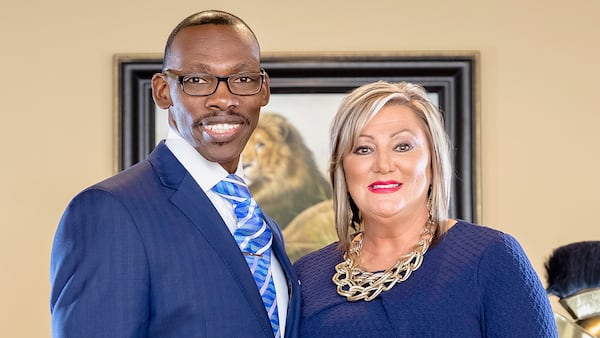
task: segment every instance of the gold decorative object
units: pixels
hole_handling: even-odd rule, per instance
[[[337,285],[337,293],[345,297],[350,301],[364,300],[369,301],[378,296],[381,292],[389,290],[398,283],[403,282],[409,278],[413,271],[417,270],[422,264],[424,256],[430,245],[433,238],[433,234],[431,230],[434,225],[430,219],[426,225],[419,241],[410,253],[399,258],[393,266],[382,272],[366,272],[360,265],[360,253],[363,243],[363,233],[358,233],[352,241],[352,246],[344,255],[344,261],[335,266],[336,272],[332,278],[333,282]]]
[[[594,337],[600,337],[600,288],[596,288],[592,289],[584,289],[570,296],[559,299],[559,302],[569,313],[574,319],[576,324],[580,326],[584,331]]]

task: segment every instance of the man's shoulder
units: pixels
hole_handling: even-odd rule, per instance
[[[89,190],[96,189],[117,192],[144,183],[148,183],[149,178],[155,175],[148,160],[144,160],[111,176],[96,183],[84,190]]]
[[[148,156],[147,158],[91,186],[87,189],[100,189],[114,192],[125,191],[144,185],[150,185],[160,180],[159,176],[164,175],[171,175],[174,168],[179,168],[178,162],[168,149],[164,144],[159,144]]]

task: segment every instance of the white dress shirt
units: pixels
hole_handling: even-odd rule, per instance
[[[221,216],[233,236],[233,234],[237,227],[237,221],[232,204],[211,190],[214,186],[229,174],[222,166],[215,162],[208,161],[199,153],[188,142],[184,140],[176,130],[170,127],[165,144],[178,160],[190,174],[206,194]],[[282,268],[275,254],[273,254],[271,259],[273,280],[276,292],[281,337],[284,337],[288,302],[289,300],[287,282]],[[235,174],[243,178],[243,170],[239,164]]]

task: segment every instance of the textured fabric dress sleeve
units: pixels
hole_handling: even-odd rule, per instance
[[[481,291],[483,319],[483,324],[487,337],[558,337],[557,331],[548,297],[537,275],[519,243],[511,235],[503,234],[495,239],[482,256],[478,269],[478,282]]]

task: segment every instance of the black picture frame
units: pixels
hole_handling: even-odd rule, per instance
[[[405,81],[422,84],[428,92],[438,94],[439,105],[444,115],[446,129],[455,150],[452,157],[454,172],[450,216],[479,223],[481,216],[478,111],[478,78],[477,74],[479,53],[475,52],[440,53],[355,55],[347,54],[262,55],[262,66],[270,76],[272,94],[303,93],[345,93],[362,84],[379,80],[396,82]],[[162,64],[162,55],[114,55],[115,84],[115,148],[114,171],[120,171],[142,160],[149,154],[156,144],[154,115],[155,109],[151,91],[151,78],[154,73],[160,72]]]

